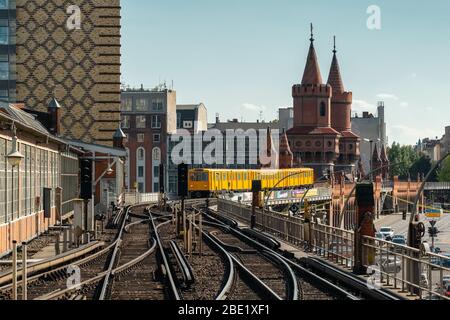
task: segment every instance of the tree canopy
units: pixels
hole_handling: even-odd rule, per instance
[[[389,160],[391,164],[398,164],[390,167],[391,176],[399,176],[400,179],[407,179],[408,175],[413,166],[420,158],[412,146],[407,145],[403,145],[403,146],[398,143],[394,142],[388,151]],[[411,175],[411,180],[415,177]],[[420,169],[417,166],[416,170]],[[426,162],[423,159],[422,162]],[[416,178],[417,176],[417,170],[416,172]]]
[[[440,170],[438,174],[438,180],[441,182],[450,182],[450,157],[448,157],[444,162],[442,165]]]

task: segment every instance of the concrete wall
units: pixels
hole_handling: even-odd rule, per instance
[[[378,117],[366,118],[361,117],[355,118],[357,117],[352,118],[352,131],[359,136],[360,136],[361,140],[360,148],[361,154],[361,158],[365,172],[368,173],[370,170],[370,161],[372,157],[373,151],[370,150],[370,143],[363,140],[365,139],[374,140],[373,148],[375,148],[376,143],[379,149],[382,143],[386,145],[388,144],[386,133],[386,125],[384,117],[384,108],[379,108],[378,113]],[[377,142],[378,138],[382,142]]]

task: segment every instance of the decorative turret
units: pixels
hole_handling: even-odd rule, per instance
[[[292,168],[293,166],[293,154],[290,148],[287,136],[285,130],[283,130],[280,141],[279,161],[279,165],[280,169],[285,169]]]
[[[54,135],[58,135],[60,134],[61,112],[61,107],[58,101],[54,98],[50,101],[50,102],[47,109],[48,110],[49,118],[48,129],[50,133]]]
[[[267,153],[268,163],[262,165],[261,167],[264,168],[272,168],[272,166],[277,167],[278,165],[279,154],[274,145],[272,139],[270,126],[267,129]]]
[[[311,23],[311,34],[309,51],[301,84],[293,86],[292,94],[294,99],[294,127],[309,127],[313,128],[318,127],[331,127],[331,101],[330,101],[332,94],[330,86],[323,83],[319,65],[314,45],[313,27]]]
[[[378,148],[376,144],[375,146],[372,158],[372,166],[371,171],[377,170],[378,169],[382,167],[382,161],[379,155]],[[378,171],[373,172],[374,177],[375,176],[382,175],[382,171],[381,173],[379,169]]]
[[[380,156],[382,163],[383,168],[382,169],[382,175],[383,179],[388,179],[389,177],[389,166],[390,162],[387,155],[386,147],[384,144],[381,148],[381,156]]]
[[[113,136],[113,146],[116,148],[124,149],[124,141],[126,138],[126,136],[120,127],[116,130],[116,131]]]
[[[351,132],[351,116],[352,94],[351,92],[345,92],[345,89],[342,78],[339,63],[337,58],[336,41],[336,37],[334,37],[334,42],[333,57],[328,80],[328,85],[332,86],[332,91],[333,95],[331,101],[331,126],[336,130],[340,132],[348,131]]]

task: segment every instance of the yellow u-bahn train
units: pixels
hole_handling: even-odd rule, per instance
[[[208,197],[214,194],[231,191],[240,192],[250,192],[252,188],[252,181],[257,180],[261,181],[262,190],[279,189],[284,189],[296,187],[306,187],[314,184],[314,173],[313,169],[305,168],[297,168],[295,169],[284,169],[274,170],[270,169],[254,170],[237,170],[215,169],[190,169],[188,175],[188,190],[191,198],[197,198]]]

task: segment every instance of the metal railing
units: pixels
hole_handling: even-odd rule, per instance
[[[142,193],[135,192],[131,193],[125,193],[124,196],[125,205],[134,205],[142,203],[157,203],[159,200],[159,193]]]
[[[382,286],[391,286],[395,289],[401,289],[402,292],[408,292],[412,294],[416,294],[422,299],[449,299],[445,294],[445,290],[444,279],[450,277],[450,269],[448,268],[450,261],[450,257],[429,252],[427,253],[417,249],[370,237],[363,237],[362,241],[363,251],[363,264],[372,268],[378,275],[378,284]],[[412,272],[416,277],[417,281],[412,281],[406,277],[408,268],[411,268]]]
[[[432,253],[422,253],[420,250],[379,239],[368,237],[362,237],[362,254],[363,264],[373,271],[379,271],[379,286],[387,286],[417,295],[422,299],[450,299],[445,294],[444,280],[450,278],[449,257]],[[263,211],[256,209],[256,228],[295,246],[349,269],[354,268],[354,232],[339,228],[329,226],[315,222],[306,223],[304,219],[297,217],[292,217],[271,211]],[[218,199],[218,210],[235,219],[250,225],[252,213],[251,207],[224,199]],[[407,268],[417,268],[411,273],[416,275],[418,284],[407,280]]]
[[[283,215],[277,212],[257,210],[256,219],[256,228],[264,232],[268,233],[293,245],[329,259],[329,260],[349,268],[353,267],[353,256],[354,236],[352,231],[337,228],[314,222],[306,223],[302,218]],[[223,199],[219,199],[218,204],[218,210],[234,218],[250,225],[251,221],[252,211],[251,207]]]
[[[450,190],[450,182],[427,182],[425,186],[425,190]]]

